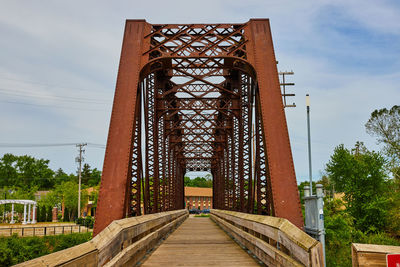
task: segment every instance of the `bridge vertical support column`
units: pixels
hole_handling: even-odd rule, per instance
[[[114,220],[120,219],[125,217],[128,209],[129,200],[126,196],[128,187],[127,183],[130,183],[131,174],[132,147],[135,125],[135,120],[136,100],[138,93],[139,74],[142,68],[142,64],[146,63],[142,55],[144,49],[146,49],[144,42],[144,36],[150,32],[150,25],[143,20],[128,20],[126,23],[116,87],[107,143],[106,152],[104,162],[99,197],[97,207],[97,214],[94,229],[94,236],[102,230]]]
[[[248,59],[253,65],[256,71],[259,91],[260,103],[260,107],[264,137],[264,145],[266,152],[266,159],[268,164],[272,196],[272,203],[275,216],[286,218],[300,228],[304,225],[301,211],[300,202],[293,163],[289,137],[286,123],[286,119],[282,102],[280,87],[269,22],[269,19],[251,19],[248,25],[250,30],[245,32],[251,41],[248,51]]]

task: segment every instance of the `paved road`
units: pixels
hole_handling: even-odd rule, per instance
[[[238,245],[209,218],[196,218],[190,217],[162,243],[149,257],[141,266],[145,267],[156,266],[162,266],[166,267],[173,266],[259,266],[255,260]]]

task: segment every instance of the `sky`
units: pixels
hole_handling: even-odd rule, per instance
[[[51,169],[61,168],[67,172],[75,172],[77,167],[75,159],[79,152],[75,146],[10,148],[8,144],[52,144],[89,143],[85,152],[85,162],[94,168],[102,169],[110,117],[124,27],[125,19],[145,19],[150,23],[243,23],[252,18],[269,18],[279,71],[293,70],[295,74],[289,80],[297,84],[289,90],[297,95],[290,99],[297,107],[285,109],[298,183],[308,179],[307,133],[305,95],[310,93],[311,103],[311,128],[313,179],[319,179],[335,147],[341,143],[350,148],[358,141],[363,141],[369,149],[380,150],[377,140],[367,134],[364,126],[373,110],[400,104],[400,2],[396,0],[389,1],[361,0],[282,0],[278,1],[264,0],[237,1],[233,0],[171,1],[107,1],[1,0],[0,23],[0,156],[6,153],[21,155],[27,154],[39,158],[49,159]]]

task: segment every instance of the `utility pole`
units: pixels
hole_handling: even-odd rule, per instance
[[[79,155],[76,159],[76,163],[77,161],[79,165],[78,172],[79,185],[78,188],[78,218],[80,217],[80,213],[81,193],[81,173],[82,163],[84,159],[82,156],[82,154],[86,151],[82,148],[88,144],[86,143],[79,143],[81,144],[77,144],[76,147],[79,147]]]

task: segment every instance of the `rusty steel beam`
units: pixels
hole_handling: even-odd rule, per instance
[[[127,22],[125,30],[117,81],[112,112],[104,162],[97,209],[98,218],[95,222],[94,233],[98,233],[114,220],[122,218],[126,216],[127,206],[127,188],[130,181],[131,163],[133,136],[135,125],[135,108],[137,93],[137,85],[139,82],[139,73],[142,67],[141,57],[142,51],[146,46],[143,37],[150,29],[148,24],[143,20],[132,21]]]
[[[285,217],[302,228],[302,219],[286,123],[268,20],[254,20],[241,24],[149,24],[144,21],[128,20],[126,24],[119,71],[107,145],[94,232],[95,235],[113,220],[125,217],[184,208],[184,176],[186,172],[199,169],[210,171],[213,176],[214,208]]]
[[[260,111],[262,119],[263,132],[264,136],[264,146],[267,155],[265,159],[268,160],[268,165],[273,204],[274,216],[286,218],[298,227],[303,227],[304,222],[302,217],[293,161],[285,115],[283,106],[275,57],[273,47],[272,37],[270,29],[269,20],[265,19],[253,19],[248,22],[249,32],[249,36],[252,40],[248,55],[248,60],[255,67],[259,89]]]

